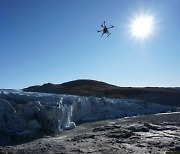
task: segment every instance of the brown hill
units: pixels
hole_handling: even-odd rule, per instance
[[[76,81],[72,81],[61,84],[54,84],[48,83],[41,86],[34,86],[23,89],[24,91],[33,92],[42,92],[46,93],[63,94],[68,94],[84,96],[95,96],[100,97],[119,98],[128,98],[141,99],[145,101],[150,101],[162,104],[180,106],[180,91],[179,89],[171,88],[148,87],[142,88],[122,87],[120,87],[103,82],[92,80],[74,80]]]

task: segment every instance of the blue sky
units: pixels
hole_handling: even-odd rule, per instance
[[[121,86],[180,86],[180,49],[180,20],[179,16],[180,12],[180,0],[153,0],[149,1],[145,0],[55,0],[0,0],[0,88],[23,88],[33,85],[37,85],[49,82],[58,84],[64,82],[77,79],[91,79],[103,81]],[[131,36],[129,28],[134,16],[143,14],[154,15],[154,28],[153,35],[142,41]],[[112,34],[108,37],[102,37],[95,31],[101,28],[100,25],[105,19],[108,26],[114,24],[115,28],[110,30]]]

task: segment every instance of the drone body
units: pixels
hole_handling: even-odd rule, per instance
[[[104,34],[107,34],[107,37],[111,34],[108,29],[115,27],[113,26],[107,27],[105,23],[105,20],[102,25],[101,23],[101,27],[104,29],[100,30],[97,30],[97,32],[102,32],[101,38]]]

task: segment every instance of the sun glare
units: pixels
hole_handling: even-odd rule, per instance
[[[140,39],[144,39],[151,35],[153,31],[154,25],[154,17],[151,15],[145,15],[147,16],[141,15],[143,16],[139,16],[134,19],[131,24],[131,32],[132,36],[133,36]]]

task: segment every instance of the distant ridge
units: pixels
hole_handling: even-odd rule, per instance
[[[84,80],[76,80],[67,82],[60,84],[56,84],[48,83],[44,84],[41,86],[39,85],[33,86],[26,88],[22,89],[25,91],[32,92],[42,92],[47,93],[64,94],[69,94],[85,96],[99,96],[97,97],[107,96],[103,93],[108,90],[119,89],[120,87],[103,82],[99,81],[92,80],[88,80],[82,79]]]
[[[154,102],[167,105],[171,105],[180,106],[180,90],[171,88],[148,87],[142,88],[122,87],[120,87],[106,83],[101,81],[91,80],[86,80],[82,79],[84,80],[76,80],[59,84],[46,83],[46,84],[28,87],[29,88],[25,88],[22,90],[29,92],[42,92],[46,93],[63,94],[67,94],[85,96],[108,97],[111,98],[125,98],[140,99],[145,101]]]

